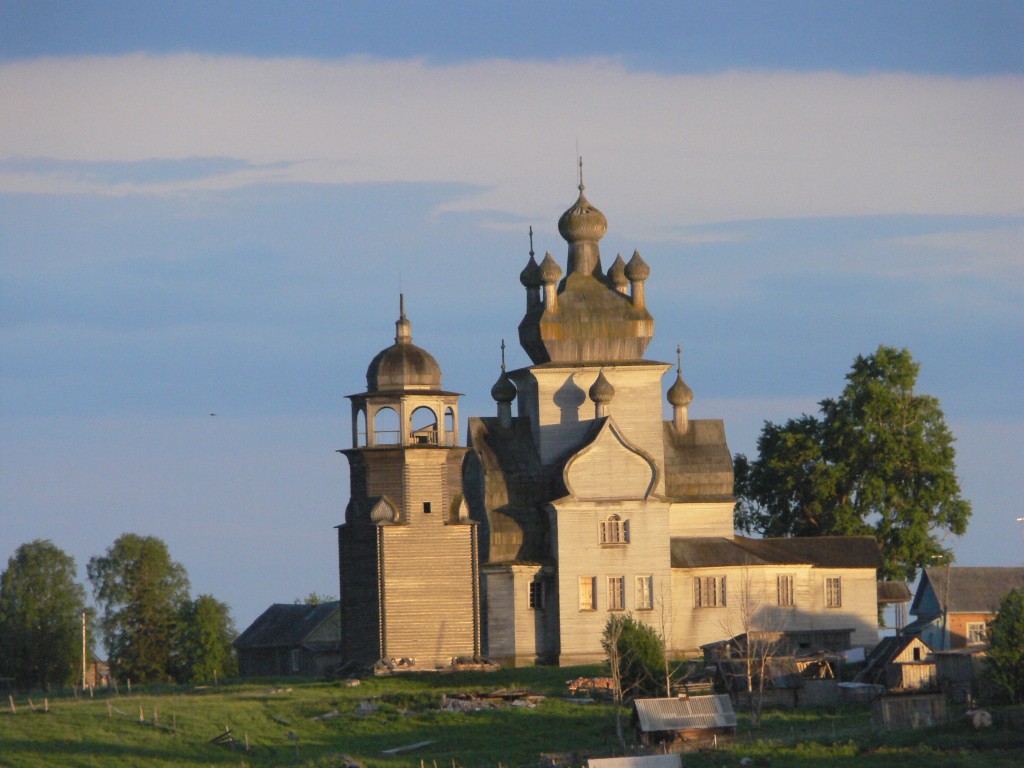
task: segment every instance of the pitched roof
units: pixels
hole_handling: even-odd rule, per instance
[[[1001,600],[1008,592],[1024,587],[1024,567],[940,567],[926,568],[910,611],[916,615],[926,589],[931,588],[940,610],[948,599],[948,613],[996,613]]]
[[[831,568],[880,568],[882,562],[877,543],[872,537],[859,536],[841,537],[809,537],[758,539],[736,536],[730,538],[722,537],[678,537],[671,540],[671,563],[673,568],[692,568],[770,565],[808,565]]]
[[[316,629],[333,614],[339,610],[340,601],[333,601],[318,604],[313,606],[301,604],[273,604],[258,617],[232,644],[237,648],[249,648],[300,644]]]
[[[728,694],[717,694],[677,698],[637,699],[633,701],[640,731],[644,732],[677,731],[711,728],[736,727],[737,720]]]
[[[880,604],[909,602],[912,596],[909,587],[906,582],[900,581],[877,581],[877,599]]]

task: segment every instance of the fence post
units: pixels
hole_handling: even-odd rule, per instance
[[[14,702],[13,695],[9,694],[9,701],[10,707],[12,714],[16,714],[16,707]]]

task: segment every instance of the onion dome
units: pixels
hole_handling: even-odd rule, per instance
[[[626,278],[631,282],[644,281],[650,276],[650,268],[642,258],[636,249],[633,255],[629,262],[626,266],[624,272]]]
[[[579,187],[579,196],[576,202],[562,214],[558,222],[558,231],[567,242],[592,241],[596,242],[602,238],[607,231],[608,226],[606,217],[596,208],[590,204],[584,194],[584,186],[581,180]]]
[[[689,405],[692,401],[694,396],[692,389],[682,380],[681,373],[677,372],[677,378],[668,391],[667,395],[667,399],[670,404],[675,407],[680,407]]]
[[[532,252],[526,266],[520,274],[520,281],[523,286],[527,288],[537,288],[542,285],[541,272],[540,268],[535,259]]]
[[[620,253],[610,267],[607,274],[612,285],[617,288],[628,285],[628,280],[625,275],[625,269],[626,265]]]
[[[517,397],[517,389],[504,369],[502,371],[498,379],[491,389],[491,395],[492,399],[499,403],[510,403]]]
[[[546,252],[545,256],[539,267],[539,274],[543,284],[550,284],[557,283],[560,279],[563,273],[561,268],[552,256],[550,252]]]
[[[602,369],[593,385],[590,388],[588,393],[591,400],[597,404],[605,404],[611,402],[615,394],[615,389],[605,376]]]
[[[395,344],[383,350],[374,357],[367,370],[367,388],[369,392],[386,390],[419,389],[441,389],[441,370],[433,355],[412,343],[411,324],[404,314],[404,295],[400,301],[400,317],[396,324]]]

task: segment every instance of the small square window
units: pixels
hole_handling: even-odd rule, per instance
[[[423,503],[423,513],[427,514],[431,513],[431,502],[427,501],[426,501],[424,502]]]
[[[983,622],[968,622],[966,626],[967,644],[984,644],[987,640],[987,625]]]

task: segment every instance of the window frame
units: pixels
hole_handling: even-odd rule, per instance
[[[780,607],[795,607],[795,580],[793,574],[776,574],[776,585],[777,599],[776,604]]]
[[[965,639],[967,645],[975,645],[987,643],[987,622],[965,622]],[[972,639],[972,633],[977,627],[981,627],[980,632],[979,639]]]
[[[712,608],[727,607],[726,575],[721,575],[693,576],[693,608]]]
[[[620,612],[626,610],[625,576],[607,576],[607,610],[610,611]]]
[[[629,519],[614,513],[599,522],[598,527],[598,541],[601,546],[623,546],[629,544]]]
[[[579,595],[579,612],[592,612],[597,610],[596,591],[596,577],[592,576],[581,576],[578,581]],[[589,596],[589,600],[585,602],[584,599],[585,594]]]
[[[829,576],[824,578],[824,603],[826,608],[833,609],[842,608],[842,576]]]
[[[635,604],[636,610],[653,610],[653,575],[637,575],[635,578]]]
[[[528,584],[528,607],[532,610],[543,610],[545,607],[545,596],[544,581],[539,578],[534,578]]]

